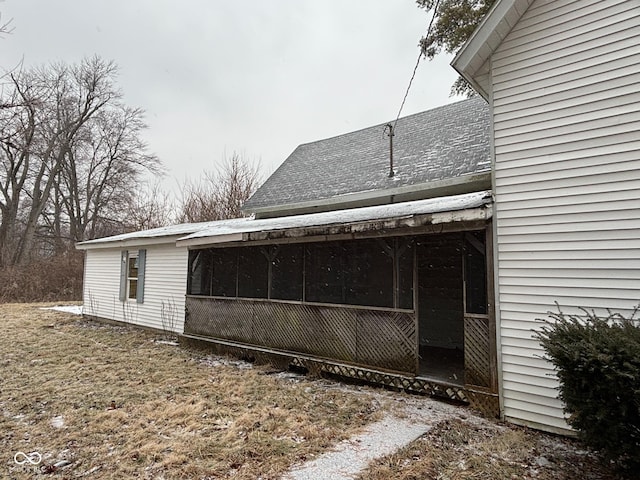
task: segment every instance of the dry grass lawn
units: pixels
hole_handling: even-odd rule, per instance
[[[325,449],[377,417],[370,396],[327,390],[307,380],[294,382],[269,374],[266,368],[240,368],[236,366],[207,362],[204,355],[156,342],[159,336],[135,329],[98,325],[69,314],[39,309],[40,305],[0,305],[0,449],[5,459],[0,478],[33,478],[33,467],[15,465],[15,452],[39,452],[43,457],[42,465],[51,466],[65,459],[72,463],[52,473],[52,477],[71,478],[83,476],[105,479],[148,478],[160,479],[235,478],[241,479],[278,478],[293,464]]]
[[[363,480],[402,479],[615,479],[614,475],[599,464],[596,458],[573,441],[480,419],[463,408],[442,407],[428,399],[363,388],[333,387],[326,381],[273,375],[270,369],[205,355],[159,342],[159,335],[137,329],[111,326],[85,321],[78,316],[40,308],[44,305],[13,305],[0,305],[0,449],[4,454],[0,469],[0,478],[23,479],[41,478],[144,479],[276,479],[296,464],[327,450],[385,414],[402,415],[421,412],[414,420],[436,425],[427,434],[395,454],[375,462],[359,477]],[[40,452],[45,473],[29,465],[18,465],[13,461],[16,452]]]

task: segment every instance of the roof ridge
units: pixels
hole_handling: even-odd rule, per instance
[[[323,138],[308,142],[298,144],[294,151],[300,147],[320,143],[325,141],[350,135],[379,127],[383,127],[386,125],[395,121],[395,119],[385,122],[372,125],[354,130],[344,133]],[[478,95],[474,95],[474,96],[446,104],[419,112],[417,112],[404,116],[398,118],[398,122],[428,113],[435,112],[456,106],[461,103],[483,98]]]

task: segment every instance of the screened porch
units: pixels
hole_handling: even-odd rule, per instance
[[[486,233],[484,229],[438,234],[274,244],[212,247],[190,250],[185,334],[218,339],[279,351],[292,352],[338,362],[433,379],[461,386],[469,384],[487,388],[492,387],[490,326],[487,302]]]

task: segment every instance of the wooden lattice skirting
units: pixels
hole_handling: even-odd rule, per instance
[[[271,363],[275,368],[287,369],[291,367],[303,368],[313,374],[320,376],[327,374],[392,388],[418,394],[424,394],[469,404],[470,407],[488,417],[498,418],[500,414],[498,395],[488,392],[420,377],[412,377],[395,373],[385,372],[336,362],[331,360],[302,355],[292,352],[280,351],[218,339],[193,335],[182,335],[179,337],[181,345],[212,351],[219,354],[230,355],[259,363]]]

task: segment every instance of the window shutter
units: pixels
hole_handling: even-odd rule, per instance
[[[119,300],[123,302],[126,300],[127,284],[127,278],[128,256],[128,251],[125,250],[121,252],[120,277]]]
[[[144,289],[145,275],[146,253],[146,249],[140,249],[138,253],[138,275],[137,284],[136,299],[137,303],[143,303],[144,299]]]

